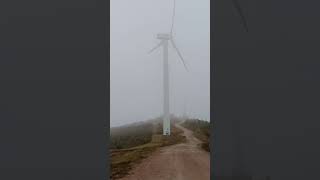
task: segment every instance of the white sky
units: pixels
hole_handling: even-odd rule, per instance
[[[162,56],[161,49],[156,50],[151,54],[146,53],[160,42],[155,34],[170,32],[173,0],[111,0],[110,15],[110,35],[111,39],[110,46],[111,57],[110,68],[110,95],[111,99],[110,106],[111,119],[110,126],[116,126],[138,121],[142,121],[162,115]],[[175,114],[180,115],[184,113],[184,104],[186,104],[187,114],[193,117],[209,120],[210,116],[210,0],[176,0],[176,11],[174,33],[176,43],[188,65],[189,72],[186,72],[178,56],[171,46],[169,46],[170,82],[170,111]]]

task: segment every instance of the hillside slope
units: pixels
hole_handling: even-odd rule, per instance
[[[140,163],[142,159],[146,158],[152,153],[161,147],[167,146],[183,142],[184,142],[186,137],[182,136],[183,131],[175,127],[173,123],[176,123],[180,119],[173,119],[172,124],[172,133],[170,137],[162,137],[162,119],[155,119],[153,120],[147,121],[124,126],[120,127],[112,128],[110,136],[111,140],[111,147],[110,151],[111,161],[111,179],[118,179],[128,174],[128,173],[136,164]]]

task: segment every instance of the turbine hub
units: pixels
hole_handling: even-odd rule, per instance
[[[157,34],[157,39],[166,40],[170,40],[171,39],[171,35],[170,34],[160,33],[162,34]]]

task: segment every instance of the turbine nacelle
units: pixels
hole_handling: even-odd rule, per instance
[[[164,33],[160,33],[158,34],[157,35],[157,39],[165,40],[169,40],[172,39],[171,35],[169,34]]]
[[[184,60],[182,56],[182,55],[177,47],[175,42],[171,34],[162,33],[158,33],[160,34],[157,34],[157,39],[161,40],[162,41],[148,52],[150,53],[152,52],[163,45],[166,41],[170,41],[173,47],[176,51],[186,70],[187,72],[188,70],[188,69]]]

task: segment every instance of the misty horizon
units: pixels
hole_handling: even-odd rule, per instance
[[[158,44],[159,40],[155,38],[158,33],[166,33],[170,32],[173,5],[173,1],[169,0],[163,1],[155,1],[139,0],[135,1],[123,0],[112,0],[110,3],[110,39],[111,37],[110,47],[110,127],[118,126],[140,121],[144,121],[158,117],[162,115],[162,101],[163,97],[162,76],[162,49],[158,49],[148,55],[148,51]],[[176,0],[176,6],[175,21],[173,33],[174,39],[187,64],[189,71],[186,71],[177,54],[171,45],[169,45],[170,98],[170,112],[178,116],[186,114],[190,117],[210,121],[210,0],[203,0],[195,2],[188,0]]]

